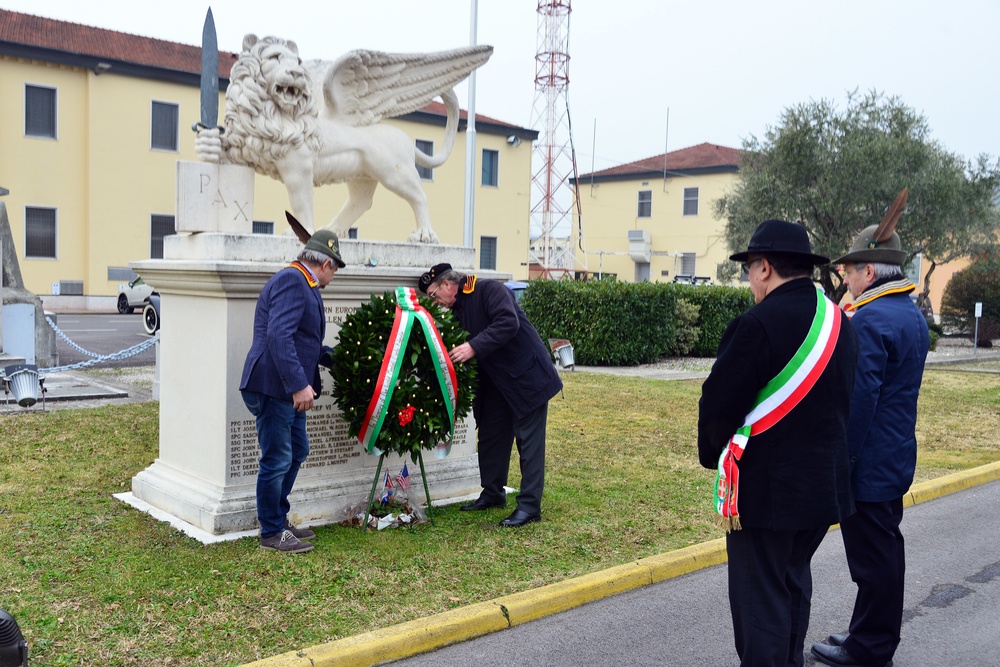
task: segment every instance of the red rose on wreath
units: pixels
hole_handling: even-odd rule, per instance
[[[415,413],[415,407],[409,405],[398,412],[399,414],[398,418],[400,426],[405,426],[411,422]]]

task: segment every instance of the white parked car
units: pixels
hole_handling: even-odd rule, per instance
[[[143,308],[149,301],[150,296],[155,293],[154,288],[148,284],[140,277],[136,278],[123,287],[118,295],[117,306],[118,312],[124,314],[134,312],[135,308]]]

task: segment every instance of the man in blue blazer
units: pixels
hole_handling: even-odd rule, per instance
[[[344,267],[336,235],[327,229],[313,234],[296,260],[273,276],[262,289],[255,311],[253,341],[245,362],[240,387],[244,402],[255,417],[261,454],[256,488],[257,510],[261,533],[260,548],[287,553],[302,553],[312,549],[313,530],[295,528],[286,517],[290,509],[288,499],[301,465],[307,458],[309,446],[306,430],[306,414],[321,391],[320,364],[329,366],[331,348],[323,345],[326,319],[320,289],[329,284],[337,270]]]
[[[845,667],[853,665],[877,666],[889,665],[899,644],[904,600],[904,541],[900,529],[904,496],[913,481],[917,455],[915,432],[918,395],[929,344],[928,324],[909,296],[916,286],[904,277],[900,266],[908,259],[892,222],[863,229],[848,254],[834,261],[844,265],[844,278],[855,301],[847,309],[860,346],[847,433],[851,473],[851,486],[857,512],[840,523],[850,574],[858,589],[848,634],[831,634],[825,643],[813,644],[812,653],[824,664]]]
[[[449,263],[434,265],[420,277],[418,286],[441,306],[450,308],[459,322],[470,334],[469,340],[448,352],[453,363],[465,363],[475,357],[478,361],[478,386],[473,406],[478,432],[478,452],[482,490],[479,499],[461,507],[465,511],[506,506],[505,486],[508,480],[511,450],[515,439],[519,451],[522,478],[515,511],[499,524],[504,527],[520,527],[540,520],[544,479],[545,439],[548,401],[561,390],[562,384],[546,347],[506,286],[495,280],[481,280],[453,269]]]

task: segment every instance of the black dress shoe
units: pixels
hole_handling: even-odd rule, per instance
[[[500,527],[520,527],[531,523],[540,521],[540,514],[531,514],[526,511],[518,509],[513,512],[508,518],[500,522]]]
[[[842,646],[848,638],[849,634],[833,633],[827,638],[826,643],[833,647]]]
[[[836,667],[863,667],[848,653],[844,647],[840,645],[834,646],[823,643],[814,643],[811,649],[812,654],[822,663]]]
[[[481,511],[495,508],[504,507],[506,504],[506,498],[496,501],[490,501],[480,498],[470,503],[460,506],[460,511]]]
[[[822,663],[836,667],[866,667],[853,658],[842,645],[831,645],[823,643],[814,643],[811,649],[813,656]],[[830,636],[828,640],[846,639],[848,635],[835,634]],[[892,667],[894,661],[890,660],[881,667]]]

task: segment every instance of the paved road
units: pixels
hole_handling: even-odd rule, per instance
[[[513,664],[552,667],[624,667],[658,665],[685,667],[737,665],[727,599],[726,569],[723,565],[598,601],[569,611],[420,656],[392,663],[399,667],[508,667]],[[908,544],[907,581],[902,642],[894,661],[896,667],[932,667],[1000,664],[997,648],[1000,638],[1000,542],[997,525],[1000,502],[1000,480],[905,509],[902,529]],[[847,630],[855,589],[848,576],[841,535],[836,530],[825,539],[813,561],[814,589],[812,618],[806,648],[829,633]],[[820,664],[807,657],[806,665]]]
[[[123,350],[149,339],[143,328],[141,315],[138,311],[133,314],[60,314],[57,319],[57,325],[70,340],[88,351],[103,355],[109,354]],[[155,350],[151,348],[136,356],[125,360],[101,363],[99,367],[123,367],[149,365],[155,364]],[[92,358],[76,350],[57,336],[57,348],[60,366],[72,364]]]

